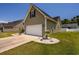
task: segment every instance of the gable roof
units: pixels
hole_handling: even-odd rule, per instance
[[[32,4],[32,6],[37,8],[38,9],[46,16],[56,20],[60,17],[59,16],[55,17],[52,17],[48,14],[38,7],[36,5]]]
[[[57,21],[59,17],[60,16],[56,17],[52,17],[45,12],[35,5],[31,3],[30,6],[30,7],[27,14],[26,15],[25,19],[23,20],[25,21],[32,7],[33,7],[37,10],[43,15],[45,16],[50,20],[54,22],[58,22]]]
[[[18,24],[20,24],[23,20],[22,19],[20,20],[14,21],[6,23],[0,23],[0,28],[3,27],[8,28],[6,27],[11,27],[12,28]]]

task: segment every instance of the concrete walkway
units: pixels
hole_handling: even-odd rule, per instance
[[[41,41],[42,37],[33,36],[29,35],[23,35],[25,34],[20,35],[16,34],[17,35],[10,36],[12,37],[0,38],[0,53],[1,53],[8,50],[16,47],[21,45],[32,41],[45,44],[55,44],[59,42],[61,42],[57,39],[53,38],[50,40],[45,40]],[[52,41],[51,42],[51,40],[52,40]]]
[[[28,35],[25,35],[25,37],[27,37],[32,41],[44,44],[55,44],[60,42],[61,41],[55,38],[50,38],[50,37],[47,39],[40,40],[43,38],[41,37]]]

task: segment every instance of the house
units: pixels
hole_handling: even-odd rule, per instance
[[[60,17],[52,17],[50,16],[38,7],[33,4],[30,4],[30,7],[27,13],[23,22],[25,33],[25,34],[29,34],[33,35],[42,36],[47,32],[59,32],[61,27]]]
[[[62,22],[62,25],[61,32],[79,32],[79,26],[77,22],[69,22],[71,23],[67,23],[63,24]]]
[[[62,24],[62,28],[67,28],[72,29],[79,28],[78,23],[68,23],[66,24]]]
[[[24,20],[16,20],[18,21],[14,21],[6,23],[0,23],[0,32],[18,32],[19,30],[19,28],[24,27],[22,25],[22,21]]]

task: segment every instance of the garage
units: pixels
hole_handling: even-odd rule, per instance
[[[38,36],[42,36],[42,24],[39,24],[35,25],[30,25],[26,26],[26,34],[34,35]]]

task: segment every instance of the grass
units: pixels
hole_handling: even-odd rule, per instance
[[[59,39],[61,42],[57,44],[55,44],[47,45],[34,42],[31,42],[20,46],[10,50],[6,51],[2,53],[0,53],[2,55],[75,55],[79,54],[79,32],[65,32],[63,33],[57,33],[49,34],[50,37],[53,37]]]
[[[0,38],[1,38],[10,36],[14,33],[16,32],[0,32]]]

